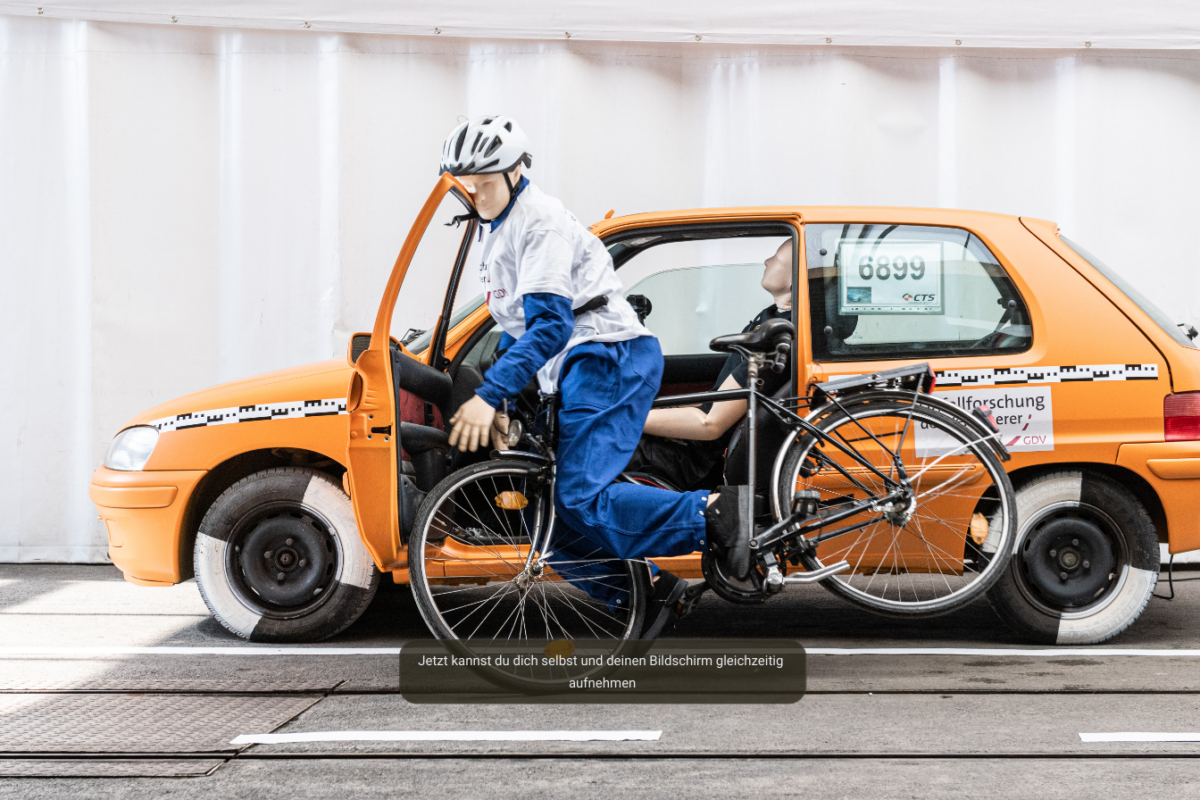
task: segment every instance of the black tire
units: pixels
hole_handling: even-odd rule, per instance
[[[1019,531],[1008,571],[987,595],[995,611],[1015,630],[1037,643],[1064,645],[1096,644],[1113,638],[1133,624],[1145,608],[1157,582],[1161,555],[1156,530],[1143,505],[1126,489],[1111,479],[1084,470],[1044,474],[1017,487]]]
[[[891,419],[898,436],[909,437],[908,428],[899,427],[911,413],[911,424],[937,430],[961,446],[972,468],[980,466],[989,483],[972,483],[972,492],[985,486],[969,516],[982,515],[987,521],[987,535],[982,547],[976,546],[966,534],[967,516],[953,518],[962,537],[960,554],[944,551],[938,561],[960,558],[959,564],[971,564],[971,578],[965,569],[959,573],[963,585],[951,586],[948,571],[942,577],[947,589],[940,597],[936,579],[925,578],[925,571],[904,569],[877,573],[894,576],[883,580],[885,587],[890,579],[895,588],[871,591],[875,577],[868,571],[853,570],[822,580],[822,585],[847,601],[879,615],[901,618],[933,617],[956,610],[984,595],[1002,576],[1006,564],[995,554],[1009,552],[1017,532],[1015,493],[1001,462],[990,446],[955,418],[926,403],[913,408],[910,396],[897,398],[881,392],[842,400],[843,410],[828,405],[809,416],[809,421],[827,435],[846,428],[861,436],[857,421]],[[815,436],[803,435],[787,440],[777,458],[779,468],[772,508],[778,519],[798,487],[822,492],[822,499],[840,494],[853,497],[856,490],[849,484],[832,489],[814,481],[810,486],[800,475],[817,443]],[[903,527],[864,528],[864,533],[879,530],[883,539],[899,549],[901,537],[912,534],[908,523]],[[907,470],[911,478],[926,467],[935,468],[942,459],[932,456],[916,458],[914,450],[913,466]],[[813,571],[829,564],[811,552],[800,556],[806,570]],[[915,526],[922,542],[925,538],[918,521]],[[869,484],[870,474],[862,474],[859,478]],[[870,444],[864,435],[859,449]],[[918,505],[922,512],[930,511],[929,505]],[[930,593],[922,597],[920,583]],[[830,445],[821,449],[836,454]],[[887,591],[896,591],[896,597],[887,596]],[[853,532],[847,542],[855,545]]]
[[[353,624],[368,606],[381,577],[359,535],[351,502],[339,483],[327,474],[310,469],[289,467],[268,469],[242,479],[224,491],[207,511],[199,529],[194,554],[195,573],[204,602],[223,626],[240,637],[257,642],[313,642],[327,639]]]

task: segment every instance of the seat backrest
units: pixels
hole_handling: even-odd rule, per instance
[[[760,493],[767,489],[776,456],[789,431],[773,414],[761,406],[758,410],[756,477],[757,488]],[[738,485],[748,483],[749,429],[749,416],[747,415],[737,425],[726,452],[725,469],[725,480],[727,485]],[[773,394],[773,399],[778,401],[790,397],[790,386],[786,385]]]
[[[449,375],[414,359],[400,351],[399,347],[392,346],[392,359],[394,387],[398,399],[401,389],[435,405],[444,417],[448,417],[453,387],[453,382]]]

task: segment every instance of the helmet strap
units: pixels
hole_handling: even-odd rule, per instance
[[[515,195],[515,188],[512,182],[509,177],[508,172],[502,173],[509,192],[509,203],[511,203]]]

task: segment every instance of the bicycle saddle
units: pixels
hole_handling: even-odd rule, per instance
[[[719,352],[731,352],[735,345],[751,352],[762,353],[771,353],[780,342],[793,340],[795,336],[795,328],[792,322],[782,319],[774,318],[768,320],[759,327],[751,331],[715,337],[710,343],[710,349]]]

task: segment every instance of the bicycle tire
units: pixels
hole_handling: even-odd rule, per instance
[[[934,487],[916,495],[911,518],[900,528],[885,520],[883,514],[864,544],[862,533],[850,544],[824,545],[824,555],[810,550],[799,555],[805,570],[816,570],[845,558],[853,569],[822,581],[826,588],[853,604],[881,615],[904,618],[932,617],[954,611],[981,597],[999,580],[1007,566],[1017,531],[1015,491],[993,446],[970,427],[933,404],[923,404],[910,393],[876,392],[840,400],[841,408],[831,402],[810,414],[808,420],[825,436],[833,436],[844,427],[859,433],[870,424],[882,430],[879,420],[907,418],[930,436],[926,443],[950,438],[965,455],[936,455],[917,456],[916,427],[904,428],[912,435],[911,459],[904,459],[908,475],[930,475],[917,479]],[[815,466],[810,456],[819,441],[816,435],[797,432],[788,438],[780,452],[774,510],[787,509],[797,488],[822,490],[822,506],[832,503],[851,486],[847,479],[841,488],[815,481],[801,475],[801,465]],[[960,509],[951,521],[935,520],[944,529],[935,532],[947,546],[932,544],[922,528],[922,518],[932,519],[930,506],[937,500],[943,506]],[[948,489],[930,497],[940,474],[951,471]],[[969,491],[950,493],[964,483],[961,476],[977,473]],[[976,544],[972,531],[981,531],[980,518],[987,523],[983,545]],[[860,434],[867,447],[885,455],[865,434]],[[906,445],[905,434],[887,434]],[[891,539],[887,539],[882,524],[890,527]],[[916,549],[912,564],[905,554]],[[879,575],[886,575],[881,586],[875,584]],[[961,574],[954,573],[956,563],[961,565]]]
[[[456,649],[468,654],[472,642],[547,640],[633,642],[643,629],[650,577],[645,562],[614,559],[551,558],[542,574],[521,590],[515,574],[524,564],[529,527],[514,528],[517,516],[522,526],[546,512],[551,485],[541,481],[545,467],[515,459],[499,459],[467,467],[443,479],[429,493],[418,510],[409,544],[410,583],[421,616],[435,638],[457,642]],[[510,670],[483,670],[489,679],[524,691],[552,688],[568,676],[564,673],[516,674]],[[601,574],[588,585],[622,586],[626,598],[615,606],[602,603],[578,587],[586,582],[577,576],[598,564]],[[493,518],[508,525],[504,531],[488,530],[505,542],[483,540],[481,530],[469,538],[461,528],[455,531],[456,517],[472,517],[475,524],[486,529]],[[499,507],[502,492],[520,492],[529,504],[518,509]],[[500,607],[507,615],[498,626],[485,622]],[[461,624],[477,615],[482,620],[469,629]],[[608,671],[592,669],[568,677],[578,677]],[[560,540],[558,532],[551,539],[552,551]],[[526,615],[525,600],[531,599],[530,613]],[[525,529],[525,538],[511,535]],[[486,510],[480,499],[488,499]],[[495,608],[485,610],[490,601]]]

